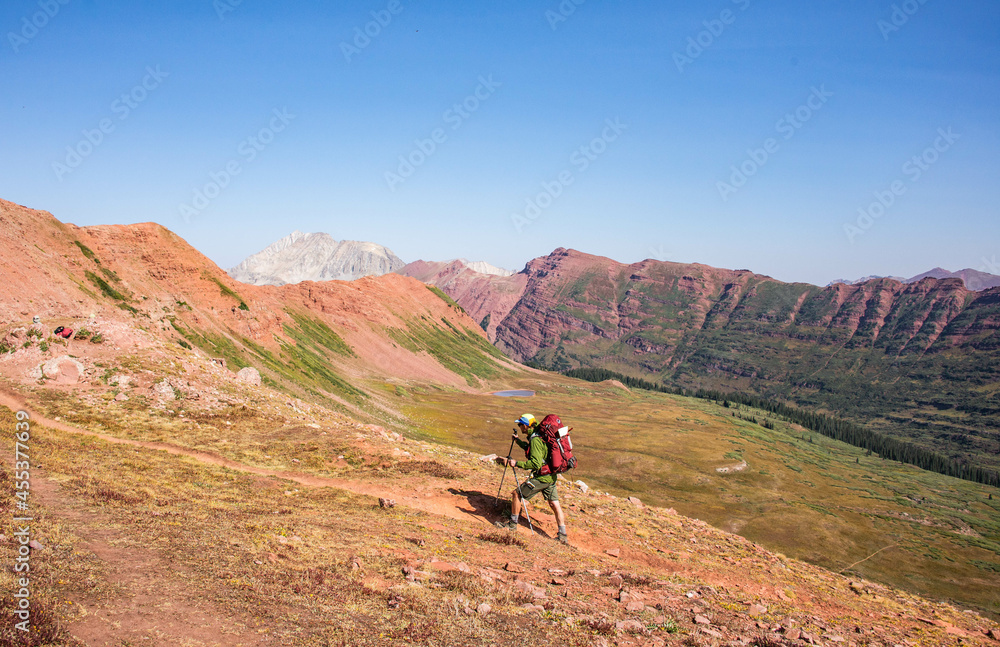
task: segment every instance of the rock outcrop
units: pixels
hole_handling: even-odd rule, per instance
[[[258,370],[252,367],[245,367],[236,373],[237,380],[251,386],[261,386],[261,376]]]

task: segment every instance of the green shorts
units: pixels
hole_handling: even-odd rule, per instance
[[[558,501],[558,497],[556,489],[556,482],[548,483],[542,483],[536,477],[523,482],[518,489],[519,496],[524,500],[529,500],[540,492],[543,494],[545,501],[554,502]]]

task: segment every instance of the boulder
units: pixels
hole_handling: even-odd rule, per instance
[[[154,394],[165,400],[173,400],[177,397],[169,380],[165,379],[153,385],[152,390]]]
[[[627,500],[631,503],[637,507],[642,508],[643,506],[641,500],[636,497],[629,496]]]
[[[518,580],[515,585],[515,587],[518,591],[531,596],[536,599],[548,597],[545,590],[535,586],[523,580]]]
[[[585,494],[589,492],[589,487],[586,483],[581,480],[578,480],[573,483]]]
[[[259,372],[256,368],[250,367],[245,367],[239,371],[236,375],[237,380],[251,386],[261,386],[261,377]]]
[[[108,384],[113,386],[116,385],[121,388],[125,388],[129,387],[132,381],[132,376],[128,375],[120,374],[115,374],[108,379]]]
[[[48,361],[43,364],[41,368],[41,372],[43,377],[54,380],[57,384],[78,384],[84,373],[84,367],[82,363],[68,356],[61,356]]]
[[[617,632],[624,633],[645,633],[645,626],[640,622],[636,620],[624,620],[616,623],[615,627]]]
[[[637,599],[632,599],[627,602],[626,606],[626,610],[630,612],[639,612],[644,610],[645,606],[643,602]]]

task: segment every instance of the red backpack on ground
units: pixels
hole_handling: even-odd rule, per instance
[[[573,429],[563,426],[560,418],[553,414],[548,414],[538,426],[538,432],[549,447],[549,455],[545,465],[538,472],[542,475],[563,473],[575,467],[578,460],[573,456],[571,439],[569,433]]]

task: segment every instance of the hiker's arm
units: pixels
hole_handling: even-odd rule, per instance
[[[515,438],[514,441],[522,450],[526,450],[530,447],[530,443],[519,439]]]
[[[520,469],[528,470],[533,472],[539,470],[545,461],[546,453],[546,446],[544,440],[537,436],[530,441],[530,451],[528,460],[523,461],[519,461],[514,465]]]

